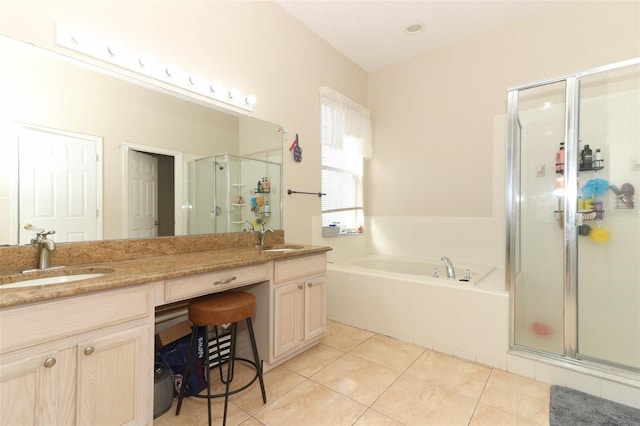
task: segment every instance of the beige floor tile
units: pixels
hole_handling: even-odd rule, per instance
[[[446,390],[454,391],[469,398],[477,400],[481,395],[489,377],[491,372],[490,368],[459,359],[430,350],[426,350],[409,368],[404,374],[412,379],[421,380]]]
[[[208,425],[207,400],[200,398],[188,397],[183,399],[180,415],[176,417],[175,412],[178,399],[174,399],[171,410],[164,414],[154,421],[154,425],[170,426],[177,425],[183,426],[186,425],[194,426],[203,425]],[[229,401],[227,417],[227,425],[238,425],[250,418],[249,414],[239,408]],[[224,399],[218,398],[211,401],[212,419],[212,424],[222,424],[222,420],[224,409]]]
[[[281,425],[311,426],[334,425],[351,425],[365,412],[366,407],[340,394],[310,380],[307,380],[287,394],[256,414],[255,418],[266,426]]]
[[[321,339],[321,343],[326,345],[346,352],[349,351],[366,340],[375,335],[374,333],[361,329],[335,322],[329,322],[325,336]]]
[[[476,401],[453,392],[449,392],[425,382],[411,379],[401,376],[382,396],[372,407],[383,414],[406,425],[452,425],[468,425],[476,405]]]
[[[254,418],[252,417],[250,417],[250,418],[240,424],[240,426],[263,426],[263,424]]]
[[[548,418],[549,409],[550,385],[520,376],[499,370],[493,370],[480,400],[480,403],[494,407],[524,419],[541,419]]]
[[[479,404],[475,411],[475,412],[469,426],[515,426],[517,423],[517,417],[514,415],[490,406]]]
[[[344,354],[344,352],[322,344],[318,344],[306,351],[283,364],[283,366],[293,371],[306,377],[310,377],[311,376]]]
[[[267,405],[272,403],[304,381],[304,377],[284,367],[278,367],[264,374],[265,389],[267,396]],[[231,397],[231,401],[249,414],[253,414],[267,406],[263,403],[261,389],[257,380],[251,387]]]
[[[392,369],[399,372],[404,372],[422,353],[425,349],[419,346],[404,342],[398,340],[387,336],[376,335],[367,340],[352,350],[350,353],[378,364]]]
[[[368,409],[358,420],[353,426],[402,426],[402,424],[372,409]]]
[[[348,354],[345,355],[332,363],[311,377],[311,379],[330,388],[363,404],[369,406],[399,377],[400,373],[393,370],[359,357]]]
[[[241,362],[236,361],[234,369],[233,378],[230,388],[232,390],[243,386],[252,380],[256,373],[253,367]],[[214,394],[225,393],[225,384],[220,381],[219,369],[216,367],[210,370],[211,388],[211,393]],[[227,364],[222,365],[223,376],[226,380],[227,374]],[[206,389],[200,393],[205,395]]]

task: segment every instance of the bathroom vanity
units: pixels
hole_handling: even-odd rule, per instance
[[[0,424],[151,424],[153,415],[153,369],[156,308],[180,303],[202,295],[235,289],[252,292],[258,298],[254,324],[259,350],[266,371],[317,343],[326,328],[326,290],[324,282],[328,247],[297,246],[293,249],[266,251],[251,247],[222,249],[104,262],[99,266],[112,272],[98,278],[44,286],[0,288],[0,368]],[[0,284],[11,280],[11,274],[0,275]],[[86,266],[75,265],[78,270]]]

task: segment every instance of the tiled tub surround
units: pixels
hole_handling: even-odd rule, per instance
[[[329,262],[327,275],[328,319],[386,335],[444,353],[494,367],[506,369],[508,341],[509,296],[501,284],[504,270],[494,269],[474,286],[445,278],[432,278],[428,272],[423,276],[412,274],[382,271],[360,267],[358,262]],[[377,255],[370,255],[362,259],[384,263],[390,257]]]

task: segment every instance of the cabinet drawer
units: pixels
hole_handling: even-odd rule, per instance
[[[165,286],[165,303],[173,302],[187,299],[203,295],[227,290],[250,284],[261,282],[269,279],[267,263],[255,266],[232,269],[209,273],[166,281]]]
[[[88,331],[151,315],[152,307],[149,285],[98,293],[10,309],[6,309],[0,312],[0,333],[2,340],[0,349],[2,353],[50,341]]]
[[[274,278],[276,283],[284,282],[298,278],[310,276],[316,274],[323,274],[326,270],[326,255],[323,254],[283,261],[275,263]]]

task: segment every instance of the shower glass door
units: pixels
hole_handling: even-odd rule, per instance
[[[591,363],[614,372],[640,373],[640,209],[636,193],[640,185],[640,60],[637,59],[522,87],[509,91],[508,240],[508,277],[512,294],[512,347],[560,359]]]
[[[515,161],[518,165],[515,169],[516,192],[515,207],[517,213],[515,291],[514,321],[515,344],[521,346],[560,355],[564,352],[563,333],[563,231],[562,227],[563,161],[556,164],[555,155],[565,138],[565,101],[566,85],[563,81],[519,91],[517,95],[517,113],[520,144],[514,146]]]
[[[579,193],[584,199],[583,230],[578,238],[578,358],[640,371],[640,206],[635,192],[640,189],[640,64],[585,76],[580,78],[580,110],[579,131],[582,150],[588,145],[597,160],[583,165],[579,177]],[[595,216],[593,220],[585,219]]]

